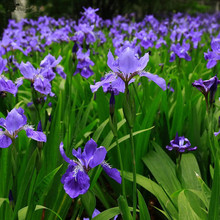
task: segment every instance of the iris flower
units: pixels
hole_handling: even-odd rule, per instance
[[[211,43],[211,47],[212,51],[207,50],[209,51],[206,53],[204,53],[204,58],[209,61],[208,62],[206,66],[209,69],[215,66],[216,65],[218,60],[220,60],[220,40],[218,37],[217,39],[213,39]]]
[[[208,95],[210,92],[210,98],[209,102],[212,104],[214,101],[214,96],[217,90],[217,86],[220,82],[220,80],[218,80],[217,76],[215,76],[213,77],[208,80],[204,80],[200,79],[191,84],[195,87],[200,91],[201,91],[204,96],[205,96],[206,102],[208,102]]]
[[[166,147],[169,151],[174,150],[178,151],[180,153],[184,153],[186,151],[193,151],[197,149],[197,147],[193,147],[192,149],[191,144],[189,140],[183,136],[179,137],[177,132],[176,134],[175,139],[170,141],[170,146],[166,146]]]
[[[106,173],[113,179],[119,183],[121,183],[121,179],[119,171],[115,168],[111,168],[109,164],[107,164],[104,160],[107,152],[105,148],[101,145],[98,149],[96,142],[92,139],[86,143],[83,153],[79,147],[77,151],[74,148],[72,151],[73,156],[78,160],[72,160],[67,157],[64,151],[62,141],[60,144],[60,152],[65,161],[69,164],[65,174],[62,177],[61,181],[64,185],[64,189],[71,198],[75,198],[81,194],[85,194],[88,190],[90,186],[90,179],[87,173],[93,168],[99,165],[101,165]]]
[[[110,68],[113,71],[106,75],[102,81],[95,83],[95,85],[91,85],[90,87],[92,91],[92,92],[96,92],[99,88],[100,87],[106,87],[106,85],[108,85],[112,88],[124,93],[125,89],[125,85],[128,84],[127,85],[135,81],[134,77],[137,75],[141,76],[140,77],[144,76],[156,83],[159,86],[164,90],[166,90],[166,84],[165,80],[157,75],[152,74],[148,72],[145,72],[144,69],[146,66],[149,60],[149,54],[147,53],[142,57],[140,59],[136,56],[135,52],[132,48],[128,47],[127,48],[123,50],[121,54],[119,55],[118,59],[114,59],[113,55],[112,54],[110,50],[108,54],[108,59],[107,63]]]
[[[46,136],[43,132],[39,131],[34,131],[33,127],[29,125],[27,125],[27,119],[25,115],[24,114],[24,110],[20,107],[17,109],[15,108],[10,111],[7,116],[6,119],[2,118],[0,118],[0,127],[2,127],[5,129],[0,128],[0,148],[5,148],[9,147],[12,143],[13,139],[17,139],[18,134],[21,130],[25,130],[26,132],[27,137],[28,137],[37,141],[42,142],[46,142]]]

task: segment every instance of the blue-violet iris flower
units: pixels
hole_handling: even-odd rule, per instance
[[[71,198],[75,198],[81,194],[85,194],[88,190],[90,186],[90,179],[88,175],[88,171],[97,166],[101,165],[106,173],[113,179],[119,183],[121,183],[121,179],[120,174],[118,170],[109,166],[104,160],[107,152],[105,148],[101,145],[98,149],[96,142],[91,138],[86,144],[83,152],[81,152],[81,148],[78,148],[78,150],[73,149],[72,152],[73,156],[78,160],[72,160],[67,157],[64,151],[62,141],[60,144],[60,152],[65,161],[70,164],[69,165],[65,173],[62,177],[61,181],[64,186],[65,191]]]
[[[213,39],[211,43],[211,47],[212,51],[207,50],[209,51],[206,53],[204,53],[204,58],[209,61],[208,62],[206,66],[209,69],[215,66],[216,65],[218,60],[220,60],[220,40],[218,37],[217,39]]]
[[[22,130],[25,130],[26,132],[27,137],[40,142],[46,142],[46,136],[43,132],[39,131],[34,131],[33,127],[29,125],[27,125],[27,119],[25,115],[24,114],[24,110],[20,107],[17,109],[15,108],[10,111],[5,119],[4,118],[0,118],[0,127],[2,127],[5,129],[0,128],[0,148],[5,148],[9,147],[12,143],[12,140],[17,138],[18,133]]]
[[[174,150],[178,151],[180,153],[184,153],[186,151],[193,151],[197,149],[197,147],[193,147],[192,149],[191,144],[189,140],[183,136],[179,137],[177,132],[176,134],[175,139],[170,141],[170,146],[166,146],[166,147],[169,151]]]
[[[111,85],[111,88],[114,89],[118,90],[120,92],[124,93],[125,89],[125,84],[129,84],[135,81],[134,76],[139,75],[140,77],[144,76],[156,83],[159,86],[164,90],[166,90],[166,84],[165,80],[157,75],[152,74],[148,72],[145,72],[144,69],[146,66],[149,60],[149,54],[147,53],[142,57],[139,60],[135,53],[134,49],[127,47],[121,53],[118,58],[118,59],[115,60],[110,50],[108,54],[108,59],[107,63],[110,68],[113,71],[106,75],[102,81],[95,83],[95,85],[91,85],[90,87],[92,91],[92,92],[96,92],[99,88],[100,87],[106,87],[106,85]]]
[[[220,80],[218,80],[217,76],[215,76],[213,77],[208,80],[204,80],[200,79],[191,84],[195,87],[200,91],[201,91],[204,96],[205,96],[207,102],[208,95],[210,91],[210,98],[209,102],[212,104],[214,101],[214,96],[217,90],[217,86],[220,82]]]

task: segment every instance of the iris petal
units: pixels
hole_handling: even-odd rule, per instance
[[[150,72],[142,72],[140,75],[141,77],[144,76],[151,80],[158,85],[161,89],[166,90],[166,81],[162,78],[157,75],[149,73]]]
[[[94,153],[93,157],[89,162],[89,166],[90,168],[94,168],[95,167],[103,162],[107,153],[106,149],[103,147],[99,147]]]

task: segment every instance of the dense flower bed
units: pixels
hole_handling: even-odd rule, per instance
[[[220,82],[218,78],[220,54],[220,14],[199,14],[193,17],[187,14],[177,13],[168,18],[156,18],[152,15],[146,15],[142,21],[135,21],[134,14],[123,16],[119,15],[111,20],[103,20],[98,14],[98,9],[85,8],[79,21],[62,18],[56,20],[50,17],[39,17],[38,20],[24,19],[19,22],[9,20],[8,27],[4,31],[0,44],[0,174],[1,181],[0,194],[0,219],[75,219],[79,218],[110,219],[159,219],[163,217],[169,219],[217,219],[219,211],[220,185],[218,132],[219,128],[219,93],[217,89]]]

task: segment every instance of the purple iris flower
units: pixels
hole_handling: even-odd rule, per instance
[[[78,62],[77,65],[76,70],[74,74],[74,75],[78,73],[80,73],[82,77],[88,78],[95,73],[90,69],[90,65],[93,66],[94,66],[94,62],[90,60],[90,50],[89,50],[85,53],[82,52],[82,48],[78,48],[80,49],[78,50],[76,55],[77,55]]]
[[[43,70],[41,69],[35,69],[31,63],[30,62],[24,63],[22,61],[18,68],[25,79],[27,79],[33,83],[34,87],[35,90],[43,94],[48,95],[51,93],[51,87],[50,80],[55,77],[53,77],[53,73],[52,75],[50,71],[48,74],[48,69]],[[51,77],[53,78],[50,78]]]
[[[75,42],[79,42],[82,46],[85,39],[86,44],[91,44],[95,42],[96,40],[95,34],[93,30],[94,29],[94,25],[84,24],[80,24],[77,26],[76,24],[74,28],[76,31],[73,37],[69,38]]]
[[[80,13],[84,16],[80,19],[83,21],[89,21],[93,24],[95,23],[99,16],[95,13],[99,10],[98,8],[96,9],[90,8],[92,7],[87,8],[83,7],[84,11],[83,13]]]
[[[7,59],[2,59],[4,58],[0,57],[0,93],[3,92],[8,92],[14,95],[15,97],[17,92],[17,87],[12,81],[8,79],[2,74],[3,72],[9,70],[6,67],[7,63]]]
[[[14,95],[15,96],[16,96],[17,90],[18,87],[10,80],[8,79],[4,76],[0,74],[0,93],[3,92],[8,92]]]
[[[208,80],[204,80],[200,79],[191,84],[195,87],[200,91],[202,92],[202,93],[205,97],[207,100],[209,92],[210,92],[210,103],[213,103],[214,101],[214,96],[216,92],[217,88],[217,86],[220,82],[220,80],[218,80],[217,76],[215,76],[213,77]]]
[[[211,45],[212,51],[207,50],[209,51],[206,53],[204,53],[204,56],[206,60],[208,60],[207,66],[205,66],[209,69],[215,66],[216,65],[218,60],[220,60],[220,39],[218,38],[213,40],[212,39]]]
[[[46,68],[44,67],[51,68],[56,67],[60,62],[62,59],[62,58],[60,55],[56,61],[56,58],[50,54],[49,54],[41,61],[40,66]]]
[[[188,52],[190,48],[190,44],[188,43],[186,43],[184,42],[181,47],[180,43],[175,44],[177,45],[173,44],[172,43],[170,50],[172,51],[171,54],[170,58],[170,62],[173,62],[174,61],[176,57],[175,55],[176,55],[180,58],[184,58],[185,60],[190,61],[191,59],[191,58],[188,53]]]
[[[63,70],[63,67],[58,64],[62,61],[62,57],[60,56],[56,59],[55,57],[50,54],[49,54],[41,61],[40,66],[41,67],[43,68],[42,75],[50,81],[55,78],[56,75],[55,74],[53,70],[55,70],[62,78],[66,79],[66,75]],[[52,76],[50,77],[46,77],[48,73]]]
[[[66,79],[66,75],[64,72],[62,67],[58,65],[62,59],[60,55],[57,60],[55,57],[50,54],[49,54],[41,61],[40,65],[41,69],[35,69],[35,67],[29,62],[25,63],[21,62],[21,63],[18,67],[23,76],[24,77],[19,79],[19,85],[22,84],[22,80],[23,78],[27,79],[33,83],[34,89],[39,92],[43,94],[53,96],[53,94],[51,91],[51,86],[50,81],[51,81],[55,78],[56,74],[53,72],[56,71],[62,78]]]
[[[110,50],[108,54],[108,59],[107,63],[110,68],[113,71],[106,75],[102,81],[95,83],[95,85],[91,85],[90,87],[92,91],[92,92],[96,92],[99,88],[100,87],[106,87],[107,85],[111,86],[112,90],[116,89],[120,92],[124,92],[125,90],[125,84],[129,84],[135,81],[134,76],[139,75],[140,77],[144,76],[156,83],[159,86],[164,90],[166,90],[166,83],[164,79],[156,75],[143,71],[146,66],[149,60],[149,54],[147,53],[142,57],[139,60],[135,53],[135,52],[132,48],[128,47],[119,55],[118,59],[115,60]]]
[[[74,148],[72,151],[73,156],[78,160],[72,160],[67,157],[64,151],[62,141],[60,144],[60,152],[65,161],[70,164],[69,165],[65,173],[62,177],[61,181],[64,185],[64,189],[71,198],[75,198],[81,194],[85,194],[88,190],[90,186],[90,179],[88,175],[88,171],[97,166],[101,165],[106,173],[112,178],[119,183],[121,183],[121,179],[120,174],[118,170],[109,166],[104,160],[107,152],[105,148],[102,146],[98,148],[96,142],[92,139],[86,143],[83,153],[80,148],[76,151]]]
[[[179,137],[177,132],[175,138],[175,139],[170,141],[170,146],[166,146],[166,147],[169,151],[174,150],[178,151],[180,153],[184,153],[186,151],[193,151],[197,149],[197,147],[193,147],[192,149],[191,144],[188,139],[183,136]]]
[[[24,110],[20,107],[17,109],[15,108],[10,111],[5,119],[4,118],[0,118],[0,127],[0,148],[5,148],[9,147],[12,143],[12,140],[17,138],[18,133],[22,130],[25,130],[26,132],[27,137],[40,142],[46,142],[46,135],[42,132],[38,131],[34,131],[33,127],[29,125],[27,125],[27,119],[25,115],[24,114]]]
[[[0,75],[5,71],[7,71],[8,70],[6,66],[7,64],[7,59],[2,59],[4,58],[0,57]]]

